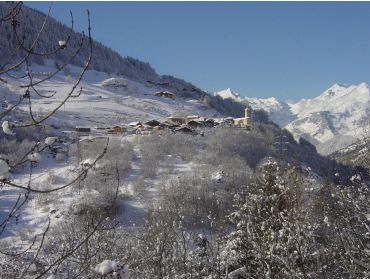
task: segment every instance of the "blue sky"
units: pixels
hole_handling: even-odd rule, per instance
[[[53,2],[52,16],[65,23],[69,23],[69,8],[74,13],[77,30],[86,29],[85,9],[91,10],[93,34],[94,38],[125,56],[131,56],[150,63],[159,74],[170,74],[191,82],[203,89],[211,92],[229,87],[246,96],[268,97],[273,96],[283,100],[293,100],[315,97],[336,82],[350,84],[370,81],[370,2]],[[48,8],[48,2],[24,2],[28,6],[44,11]]]

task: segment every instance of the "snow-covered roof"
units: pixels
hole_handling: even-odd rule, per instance
[[[189,119],[198,119],[199,117],[199,115],[190,115],[185,118]]]
[[[136,126],[141,124],[141,122],[139,121],[135,121],[128,124],[130,126]]]

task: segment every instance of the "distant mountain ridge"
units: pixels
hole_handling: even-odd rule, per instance
[[[268,113],[270,119],[280,126],[283,127],[289,123],[294,119],[292,113],[290,112],[290,108],[288,104],[282,101],[277,100],[275,97],[267,98],[244,97],[230,88],[214,93],[214,96],[218,96],[226,100],[229,99],[239,102],[247,106],[251,106],[254,110],[261,109]]]
[[[364,82],[358,85],[353,85],[335,84],[314,99],[303,99],[295,103],[289,103],[272,98],[263,99],[257,98],[241,97],[241,95],[229,89],[214,93],[215,96],[219,96],[226,99],[230,98],[258,109],[263,109],[269,113],[270,119],[279,125],[289,130],[297,138],[302,136],[317,146],[319,150],[324,153],[329,153],[351,144],[363,136],[363,128],[369,127],[368,120],[370,113],[370,86]]]

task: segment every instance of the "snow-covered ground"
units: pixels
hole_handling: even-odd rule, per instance
[[[174,99],[154,96],[155,92],[166,90],[158,86],[129,80],[123,77],[111,77],[105,73],[89,70],[85,74],[78,88],[82,88],[82,94],[75,98],[71,98],[46,122],[58,128],[52,132],[58,135],[64,130],[70,130],[77,126],[95,127],[129,123],[133,121],[146,121],[152,119],[160,120],[171,115],[190,115],[213,116],[217,115],[216,111],[208,106],[196,100],[178,98]],[[70,215],[70,210],[84,195],[71,186],[57,192],[40,196],[32,193],[30,198],[16,215],[10,219],[1,238],[15,244],[27,245],[32,241],[33,237],[42,233],[50,220],[53,226]],[[125,227],[143,226],[146,208],[157,199],[161,170],[161,164],[159,164],[159,173],[157,177],[142,179],[145,185],[138,194],[132,187],[141,179],[141,157],[139,151],[135,150],[136,155],[129,170],[121,170],[121,185],[119,186],[121,215],[121,225]],[[54,110],[64,100],[76,81],[81,68],[69,65],[67,70],[60,73],[37,88],[40,94],[52,97],[41,98],[31,91],[33,111],[36,119]],[[33,188],[56,188],[70,182],[79,175],[77,158],[67,157],[66,161],[58,162],[46,151],[41,154],[41,159],[32,171],[31,183]],[[0,104],[15,104],[21,94],[25,93],[19,86],[28,82],[24,79],[16,80],[9,77],[6,84],[0,83]],[[2,187],[0,199],[0,219],[6,217],[19,196],[24,198],[24,193],[15,188]],[[53,61],[48,61],[44,66],[33,66],[33,72],[35,81],[56,70]],[[166,174],[170,176],[177,176],[191,171],[191,165],[176,158],[174,162],[173,174]],[[25,186],[29,181],[29,170],[27,166],[17,174],[13,173],[12,178],[14,183]],[[23,116],[27,115],[29,105],[26,101],[16,108],[18,113]],[[133,141],[134,136],[130,135],[125,137],[127,141]],[[8,120],[21,120],[16,117]]]
[[[136,150],[136,159],[132,164],[130,172],[124,179],[123,177],[122,191],[125,195],[125,200],[123,204],[124,208],[124,211],[122,219],[122,225],[128,227],[142,226],[145,218],[145,209],[149,206],[157,201],[159,197],[160,179],[165,171],[167,176],[174,177],[181,175],[184,176],[187,174],[191,173],[193,167],[191,163],[185,162],[179,158],[176,158],[174,162],[173,170],[169,175],[163,168],[159,168],[158,173],[156,176],[144,179],[142,178],[141,165],[141,154]],[[142,180],[143,187],[136,191],[134,185],[138,183],[138,180]],[[159,163],[160,167],[164,163]]]
[[[82,94],[76,98],[70,98],[51,119],[50,122],[58,126],[89,126],[110,125],[153,119],[161,119],[173,115],[192,115],[196,114],[204,116],[211,116],[218,115],[216,111],[208,106],[196,100],[187,100],[180,98],[171,99],[171,98],[153,96],[155,92],[166,90],[158,86],[154,86],[149,84],[136,82],[120,77],[109,77],[106,73],[88,70],[78,88],[82,87]],[[60,73],[51,79],[42,83],[42,85],[38,88],[41,94],[50,96],[55,90],[56,94],[50,98],[40,98],[31,92],[33,111],[40,115],[44,115],[56,108],[67,95],[76,80],[81,69],[74,66],[68,66],[68,73]],[[10,104],[15,103],[18,99],[18,95],[23,92],[19,89],[19,85],[27,81],[21,80],[16,80],[9,78],[7,84],[0,84],[0,92],[4,93],[0,98],[0,102],[8,101]],[[55,71],[51,60],[45,66],[34,66],[35,80],[43,77],[43,74]],[[28,102],[24,102],[18,107],[26,112],[28,109]]]
[[[39,203],[37,194],[31,194],[30,198],[15,216],[9,222],[6,227],[4,232],[0,237],[7,238],[12,236],[16,236],[21,239],[27,237],[28,241],[30,237],[34,236],[43,232],[50,216],[52,225],[57,223],[63,212],[70,204],[72,195],[71,188],[48,195],[48,199],[52,200],[54,203]],[[74,179],[79,174],[75,170],[73,161],[63,162],[58,162],[45,151],[38,165],[33,167],[31,179],[28,164],[21,173],[12,175],[14,183],[24,186],[30,183],[33,188],[42,190],[44,186],[48,188],[55,188],[63,185]],[[20,194],[21,202],[24,196],[24,191],[20,191],[16,188],[3,188],[0,198],[0,219],[3,220],[7,215],[17,200]],[[50,176],[53,176],[53,184],[49,185]]]
[[[158,171],[156,176],[143,178],[141,166],[142,162],[140,151],[135,147],[135,154],[128,170],[120,170],[119,207],[122,211],[119,214],[120,226],[125,228],[140,227],[144,224],[146,211],[159,197],[160,182],[163,174],[169,177],[185,176],[195,168],[193,164],[176,157],[172,161],[173,167],[169,173],[165,162],[158,162]],[[33,193],[30,198],[17,214],[9,222],[0,240],[6,241],[26,247],[30,244],[35,236],[42,234],[50,219],[52,227],[64,219],[68,219],[73,207],[85,198],[86,193],[71,186],[54,193],[39,196]],[[65,185],[77,177],[79,173],[78,168],[79,164],[75,157],[69,157],[65,162],[59,162],[46,151],[42,153],[41,161],[32,169],[31,186],[35,189],[52,189]],[[24,193],[15,188],[5,188],[1,190],[0,203],[0,219],[3,220],[7,215],[21,193],[22,198]],[[29,181],[29,170],[26,166],[21,173],[12,175],[13,182],[21,185],[27,185]],[[130,135],[126,136],[114,135],[110,139],[117,138],[132,142],[139,137],[148,137]],[[143,185],[139,188],[134,187],[141,179]],[[95,141],[91,136],[89,141]]]

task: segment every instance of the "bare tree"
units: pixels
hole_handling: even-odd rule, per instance
[[[70,39],[73,33],[74,19],[71,11],[71,32],[57,42],[52,42],[48,49],[41,49],[39,45],[41,33],[45,32],[45,27],[49,19],[51,4],[43,23],[30,42],[28,34],[23,34],[21,13],[23,5],[21,1],[9,4],[10,9],[0,16],[0,25],[10,25],[12,38],[16,43],[16,48],[11,50],[7,60],[0,65],[0,82],[19,92],[18,101],[5,107],[0,113],[3,132],[11,137],[15,137],[21,129],[31,129],[37,126],[42,126],[53,116],[57,113],[68,100],[79,97],[83,91],[80,83],[91,62],[93,54],[93,42],[91,33],[90,14],[87,10],[88,31],[86,36],[83,31],[78,42],[74,47]],[[91,216],[91,214],[83,234],[67,247],[59,251],[49,260],[45,260],[45,250],[50,247],[50,238],[49,234],[52,230],[50,224],[50,218],[41,234],[34,237],[28,248],[20,251],[15,243],[9,246],[2,242],[0,249],[1,265],[1,277],[35,277],[40,278],[50,274],[50,271],[56,271],[72,256],[83,247],[88,248],[87,244],[94,234],[99,231],[106,230],[113,226],[106,222],[107,215]],[[41,153],[48,148],[54,140],[49,137],[43,137],[35,142],[26,149],[21,149],[17,157],[10,160],[6,157],[0,158],[0,183],[1,190],[10,189],[20,190],[15,202],[8,210],[7,215],[0,220],[0,237],[11,220],[19,216],[22,208],[30,199],[32,194],[45,195],[58,192],[86,179],[96,164],[108,152],[109,138],[98,153],[89,164],[85,164],[71,181],[61,186],[41,188],[34,184],[32,179],[35,163],[40,160]],[[83,49],[87,49],[88,56],[75,81],[67,92],[57,93],[63,96],[61,100],[52,110],[41,115],[34,108],[34,99],[49,99],[57,95],[56,91],[45,92],[41,87],[62,71],[66,71],[67,67]],[[55,71],[38,76],[33,70],[32,61],[45,59],[62,52],[67,59],[57,64]],[[27,185],[16,183],[10,174],[22,165],[29,165],[29,177]],[[16,122],[14,116],[23,111],[18,108],[25,105],[28,107],[28,117]],[[118,195],[119,173],[117,168],[115,179],[117,186],[108,208],[112,208]],[[90,251],[85,259],[84,263],[93,256]],[[83,264],[80,269],[86,269]]]

